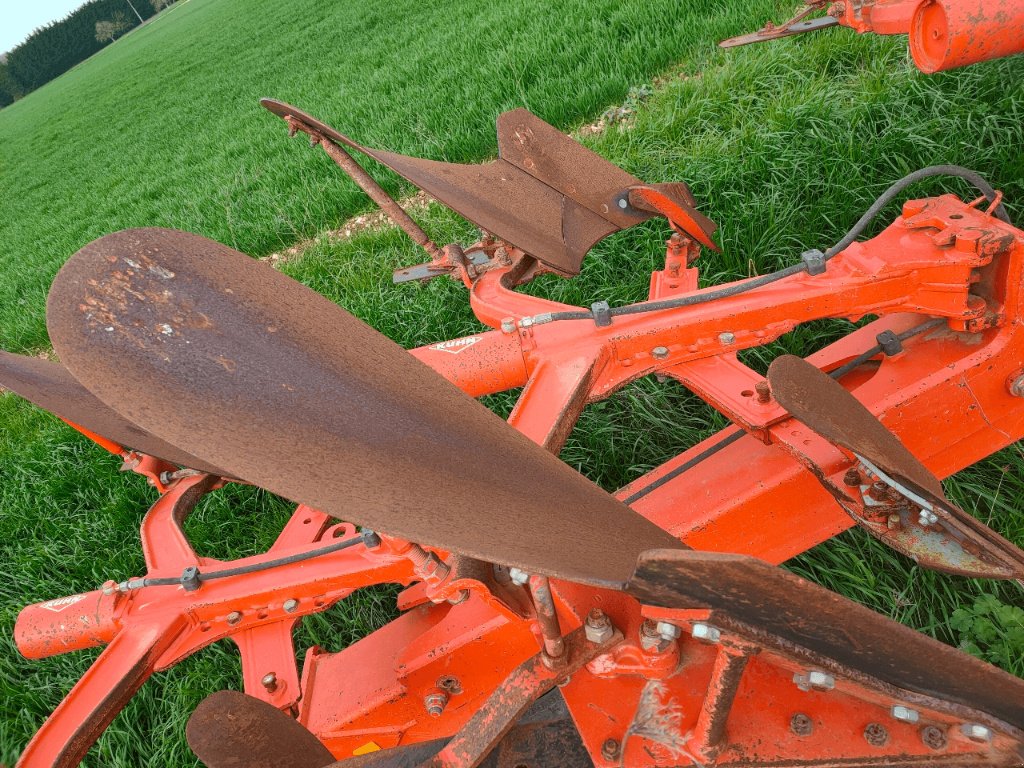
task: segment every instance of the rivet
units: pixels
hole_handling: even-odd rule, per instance
[[[796,713],[791,717],[790,724],[790,729],[796,736],[809,736],[813,731],[813,721],[806,714],[800,713]]]
[[[667,358],[669,354],[668,348],[663,346],[659,346],[652,349],[651,354],[654,358],[659,360]]]
[[[866,727],[863,734],[866,741],[871,745],[877,747],[885,746],[888,741],[889,737],[887,729],[879,723],[869,723]]]
[[[278,685],[276,674],[273,672],[265,674],[261,680],[261,683],[268,693],[272,693],[277,689]]]

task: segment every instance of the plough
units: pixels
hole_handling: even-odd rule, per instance
[[[405,351],[325,298],[268,266],[198,235],[162,229],[131,229],[102,237],[75,254],[55,278],[47,303],[48,330],[61,362],[0,354],[0,384],[60,416],[147,479],[161,494],[140,526],[146,574],[117,576],[93,591],[26,607],[14,631],[19,650],[31,659],[102,645],[105,650],[23,750],[20,767],[75,766],[147,677],[226,637],[240,648],[244,692],[216,691],[193,713],[185,735],[207,767],[442,766],[1014,766],[1024,761],[1024,682],[776,567],[787,559],[855,525],[927,568],[974,577],[1024,580],[1024,552],[949,501],[938,481],[1024,436],[1024,232],[1010,224],[999,193],[975,173],[952,165],[925,169],[893,185],[840,242],[825,251],[808,250],[789,268],[721,286],[697,287],[699,248],[714,248],[714,228],[685,184],[645,184],[521,109],[497,119],[499,158],[482,166],[452,165],[366,148],[293,106],[265,99],[264,106],[326,151],[430,256],[428,263],[395,271],[395,282],[451,278],[464,284],[484,332]],[[678,380],[734,424],[610,496],[556,458],[583,409],[648,374]],[[591,246],[608,234],[658,216],[670,226],[663,269],[652,273],[648,300],[625,306],[572,307],[515,290],[541,273],[574,276]],[[182,524],[201,498],[232,482],[254,483],[298,504],[274,545],[265,553],[226,563],[194,551]],[[338,653],[307,648],[300,671],[291,634],[298,621],[377,583],[402,585],[397,619]],[[483,229],[477,243],[438,247],[348,152],[372,156]],[[804,360],[782,355],[763,377],[740,362],[739,352],[770,343],[808,320],[877,318]],[[947,195],[905,201],[900,215],[875,238],[857,241],[881,208],[922,177],[957,175],[978,189],[976,200]],[[507,424],[473,398],[522,387]]]

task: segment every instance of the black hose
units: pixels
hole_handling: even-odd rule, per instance
[[[323,547],[263,562],[205,573],[196,573],[196,579],[201,582],[258,572],[299,562],[325,555],[348,548],[365,541],[364,536],[358,536]],[[138,586],[175,586],[183,584],[184,577],[163,577],[159,578],[143,578]]]
[[[936,165],[921,169],[903,177],[882,193],[840,241],[823,253],[826,261],[844,250],[862,233],[884,207],[907,187],[926,178],[937,176],[952,176],[962,178],[972,184],[991,202],[996,199],[996,191],[979,173],[963,167],[954,165]],[[658,301],[645,302],[608,309],[607,315],[614,316],[644,313],[697,305],[720,299],[735,296],[807,270],[807,262],[802,262],[777,271],[714,291]],[[534,323],[568,320],[594,319],[593,312],[586,310],[562,311],[534,317]],[[1005,223],[1011,223],[1004,206],[1000,203],[992,214]]]

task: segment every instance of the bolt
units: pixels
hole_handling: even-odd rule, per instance
[[[861,485],[861,476],[859,471],[854,466],[846,470],[843,480],[844,484],[850,487],[857,487]]]
[[[930,748],[934,750],[941,750],[946,746],[947,742],[946,734],[941,728],[931,725],[921,728],[920,735],[923,743]]]
[[[518,586],[522,586],[528,583],[529,579],[529,574],[517,567],[511,567],[508,572],[512,583]]]
[[[833,689],[835,686],[835,681],[834,677],[820,670],[810,670],[805,674],[796,673],[793,677],[793,682],[802,690],[806,691],[815,690],[824,691]]]
[[[436,691],[425,696],[424,701],[425,707],[428,714],[433,717],[440,717],[444,710],[448,702],[448,695],[441,691]]]
[[[276,674],[273,672],[265,674],[261,680],[261,683],[268,693],[272,693],[277,689],[278,685]]]
[[[534,323],[533,317],[525,317],[520,321],[519,326],[524,329],[531,327]]]
[[[656,628],[660,636],[665,640],[669,641],[677,639],[681,634],[681,628],[678,626],[669,622],[663,621],[659,621],[656,626]]]
[[[1007,386],[1010,394],[1016,397],[1024,397],[1024,373],[1019,372],[1010,377],[1010,378],[1007,382]]]
[[[628,201],[624,198],[620,198],[618,201],[618,207],[623,210],[627,208],[628,204]]]
[[[696,639],[711,643],[718,643],[721,637],[721,633],[719,629],[708,624],[704,623],[695,623],[692,627],[692,636]]]
[[[603,758],[610,761],[618,758],[620,751],[620,743],[615,739],[609,738],[602,743],[601,752]]]
[[[973,741],[980,742],[987,742],[992,740],[992,733],[990,729],[983,725],[975,723],[967,723],[961,726],[961,730],[963,734]]]
[[[728,345],[735,342],[735,334],[731,332],[724,332],[719,335],[719,339],[720,343]]]
[[[771,391],[769,383],[763,379],[755,383],[755,387],[756,399],[758,403],[765,404],[769,403],[771,400]]]
[[[611,638],[614,632],[614,628],[608,616],[600,609],[595,607],[588,614],[585,624],[585,635],[588,641],[592,643],[598,644],[606,642]]]
[[[813,731],[813,723],[810,717],[802,713],[796,713],[791,717],[790,724],[790,728],[793,733],[798,736],[809,736]]]
[[[653,652],[661,652],[667,650],[669,646],[669,642],[662,638],[657,628],[657,622],[650,619],[645,619],[641,625],[639,633],[641,647],[644,651]]]
[[[233,611],[227,615],[226,619],[228,624],[232,626],[236,625],[240,622],[242,618],[242,614],[238,611]]]
[[[870,745],[877,747],[882,747],[886,745],[889,737],[887,729],[882,725],[878,723],[869,723],[865,728],[863,736]]]
[[[938,519],[937,515],[930,511],[925,509],[921,509],[919,515],[918,522],[923,527],[927,527],[932,524],[936,523]]]
[[[452,605],[458,605],[464,602],[469,598],[470,594],[469,590],[461,589],[448,599],[448,603]]]
[[[652,349],[651,354],[655,359],[661,360],[667,358],[669,354],[668,348],[663,346],[659,346]]]
[[[299,601],[295,599],[287,599],[283,604],[283,608],[286,613],[292,613],[296,611],[299,605]]]
[[[509,334],[514,333],[516,326],[514,318],[506,317],[501,320],[501,329],[503,333]]]
[[[918,711],[901,705],[896,705],[891,708],[891,715],[894,719],[905,722],[912,723],[918,722],[920,716]]]

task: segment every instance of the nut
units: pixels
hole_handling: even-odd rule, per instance
[[[599,644],[606,642],[611,638],[614,633],[614,628],[611,621],[605,613],[598,608],[594,608],[590,612],[585,623],[585,635],[588,641],[592,643]]]
[[[790,728],[793,733],[798,736],[809,736],[813,731],[813,721],[806,714],[800,713],[796,713],[791,717],[790,724]]]
[[[903,722],[914,723],[918,722],[920,718],[919,711],[901,705],[894,705],[891,709],[891,716],[895,719]]]
[[[857,487],[861,485],[861,475],[857,468],[851,466],[846,472],[843,479],[844,484],[850,487]]]
[[[719,629],[706,623],[695,623],[692,627],[692,636],[696,639],[709,643],[718,643],[721,637],[721,633]]]
[[[825,691],[835,688],[835,680],[833,676],[820,670],[810,670],[805,674],[798,673],[793,676],[793,681],[801,690],[808,691],[812,690]]]
[[[992,733],[990,729],[983,725],[975,723],[967,723],[961,726],[961,730],[963,734],[973,741],[980,742],[987,742],[992,740]]]
[[[448,702],[448,695],[442,691],[435,691],[425,696],[424,703],[427,713],[433,717],[440,717],[444,710]]]
[[[664,640],[673,640],[679,638],[682,632],[680,627],[672,623],[665,621],[659,621],[656,627],[659,634]]]
[[[508,573],[512,583],[518,586],[522,586],[528,583],[529,579],[529,574],[517,567],[511,567]]]
[[[651,354],[653,358],[661,360],[667,358],[669,354],[668,348],[663,346],[659,346],[652,349]]]
[[[640,628],[639,636],[641,648],[645,651],[655,653],[663,652],[669,648],[670,642],[662,637],[657,628],[657,622],[650,619],[645,619]]]
[[[1016,397],[1024,397],[1024,373],[1018,372],[1010,377],[1007,381],[1007,387],[1010,394]]]
[[[889,737],[887,729],[882,725],[878,723],[869,723],[865,728],[863,736],[870,745],[877,747],[882,747],[886,745]]]
[[[233,611],[227,615],[226,620],[228,624],[232,626],[236,625],[240,622],[242,618],[242,614],[238,611]]]

